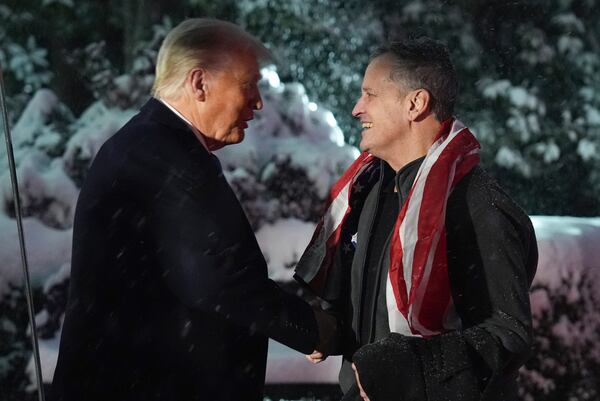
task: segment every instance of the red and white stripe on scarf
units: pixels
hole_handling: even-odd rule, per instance
[[[386,293],[390,331],[403,334],[429,337],[461,326],[454,316],[447,267],[445,224],[446,205],[449,195],[458,182],[479,163],[479,143],[467,128],[458,120],[449,119],[444,122],[437,139],[430,148],[420,167],[408,196],[397,218],[391,242],[390,263]],[[340,240],[343,225],[350,212],[352,188],[358,177],[371,167],[377,158],[364,152],[348,169],[332,188],[326,211],[318,225],[311,241],[296,268],[296,275],[314,289],[317,294],[323,294]]]

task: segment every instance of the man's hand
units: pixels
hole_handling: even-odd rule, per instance
[[[334,315],[319,309],[314,309],[315,319],[316,319],[319,333],[319,340],[315,350],[310,355],[306,355],[306,358],[311,362],[316,364],[323,361],[333,352],[334,352],[337,346],[339,333],[337,320]]]
[[[323,361],[328,357],[321,352],[316,350],[311,354],[309,355],[305,355],[308,361],[309,361],[314,364],[315,364],[319,363]]]
[[[358,388],[360,392],[360,395],[363,400],[364,401],[370,401],[369,397],[367,395],[362,386],[359,378],[359,374],[357,369],[354,363],[352,364],[352,368],[354,371],[356,380]]]

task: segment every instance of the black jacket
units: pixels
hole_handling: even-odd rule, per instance
[[[453,301],[462,324],[462,330],[427,339],[401,336],[397,334],[386,335],[381,328],[381,321],[365,322],[360,315],[365,297],[363,274],[378,201],[383,174],[366,199],[358,223],[358,242],[346,283],[336,304],[344,309],[345,337],[341,351],[345,357],[339,379],[342,388],[347,394],[344,399],[358,399],[350,366],[352,359],[356,363],[372,401],[405,400],[510,400],[516,397],[516,373],[529,354],[532,338],[528,291],[537,265],[537,248],[533,228],[528,217],[480,167],[475,167],[454,189],[447,202],[446,225],[448,268]],[[401,171],[397,178],[399,202],[403,203],[414,178],[410,171]],[[385,278],[389,267],[389,258],[381,258],[380,274]],[[373,308],[381,307],[381,292],[374,291],[378,299],[367,297]],[[372,324],[371,335],[362,335],[364,324]],[[421,163],[415,163],[410,167],[415,173]],[[384,252],[389,255],[389,242]],[[384,285],[385,280],[378,280],[378,285]],[[373,311],[370,316],[376,317],[380,315]]]
[[[267,266],[240,204],[224,178],[217,159],[208,153],[185,123],[158,100],[152,98],[136,116],[103,145],[95,159],[80,193],[75,216],[70,290],[51,399],[68,401],[105,400],[262,401],[268,336],[304,353],[312,353],[316,342],[316,322],[311,308],[304,302],[283,292],[267,275]]]

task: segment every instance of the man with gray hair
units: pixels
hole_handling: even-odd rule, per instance
[[[479,165],[479,143],[466,126],[452,115],[458,92],[457,77],[444,44],[427,38],[392,43],[378,50],[366,69],[359,98],[352,113],[362,124],[360,148],[363,152],[332,189],[331,204],[297,267],[297,275],[333,306],[344,334],[336,352],[343,355],[340,384],[348,401],[442,400],[471,401],[513,401],[517,395],[516,379],[518,369],[526,359],[532,343],[532,325],[528,293],[536,268],[537,250],[534,231],[529,218]],[[321,361],[327,353],[316,352],[308,356],[314,362]]]
[[[267,266],[244,212],[223,175],[219,161],[212,151],[243,140],[247,123],[263,105],[257,85],[260,61],[268,54],[263,45],[235,24],[211,19],[188,19],[173,29],[165,39],[158,54],[154,95],[139,113],[102,146],[91,167],[78,199],[74,227],[70,291],[51,396],[56,401],[167,401],[260,401],[263,395],[268,336],[304,353],[311,353],[318,344],[317,320],[322,324],[328,317],[315,314],[308,304],[282,291],[267,275]]]

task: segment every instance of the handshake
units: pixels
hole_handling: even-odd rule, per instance
[[[333,313],[325,311],[319,308],[315,308],[314,311],[319,331],[319,339],[315,350],[310,355],[306,355],[307,360],[314,364],[322,362],[330,355],[336,354],[340,352],[341,344],[341,331],[339,321],[337,317]],[[352,368],[354,371],[360,396],[363,401],[370,401],[361,384],[356,366],[352,363]]]
[[[325,311],[319,308],[314,309],[315,318],[317,323],[319,334],[318,342],[316,348],[312,354],[305,356],[309,361],[315,364],[323,361],[330,355],[335,353],[340,344],[341,331],[338,318],[333,313]]]

